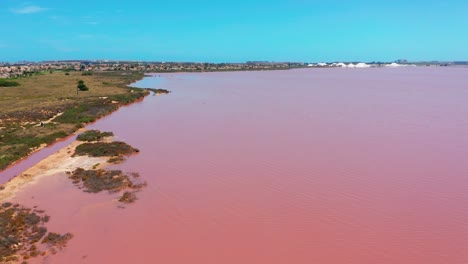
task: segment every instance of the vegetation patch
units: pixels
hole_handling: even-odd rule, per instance
[[[68,124],[74,124],[78,127],[85,123],[94,122],[98,118],[102,116],[106,115],[114,111],[118,108],[118,105],[114,105],[109,102],[104,101],[100,100],[93,100],[86,102],[77,104],[73,106],[66,109],[61,116],[56,117],[53,121],[56,122]]]
[[[165,89],[158,89],[150,88],[146,88],[146,90],[154,92],[156,94],[167,94],[171,92]]]
[[[66,246],[68,240],[72,238],[71,234],[60,235],[55,233],[48,233],[45,223],[49,221],[50,217],[41,210],[22,207],[18,204],[14,204],[7,202],[0,205],[0,263],[16,262],[41,255],[42,256],[46,255],[48,251],[53,253],[61,249]],[[46,245],[41,247],[38,242]]]
[[[143,98],[144,96],[149,94],[147,90],[141,89],[128,89],[129,92],[125,94],[119,94],[113,95],[109,97],[109,100],[117,102],[122,105],[126,105],[139,99]]]
[[[105,142],[89,143],[85,143],[81,144],[76,147],[74,155],[81,156],[85,156],[85,155],[93,157],[110,157],[124,155],[130,155],[134,153],[139,152],[139,150],[123,142],[115,141],[117,142]]]
[[[112,193],[125,191],[119,200],[120,202],[129,203],[134,202],[136,198],[135,192],[146,186],[146,183],[137,181],[139,175],[134,173],[128,174],[123,173],[121,170],[104,170],[100,169],[96,170],[86,170],[82,168],[78,168],[69,175],[69,177],[75,185],[83,189],[85,192],[96,193],[104,191],[108,191]]]
[[[86,170],[79,168],[72,172],[72,173],[68,178],[72,179],[74,184],[78,185],[83,188],[85,192],[96,193],[106,190],[112,192],[117,192],[124,189],[132,187],[132,183],[127,175],[123,174],[121,170]]]
[[[88,130],[77,136],[77,140],[80,141],[88,141],[86,142],[100,141],[107,137],[110,137],[114,135],[112,132],[101,132],[98,130]]]
[[[124,156],[120,155],[118,156],[109,158],[109,160],[107,162],[109,163],[118,164],[122,163],[125,159]]]
[[[130,192],[126,191],[121,197],[119,200],[119,202],[126,203],[132,203],[136,201],[137,199],[136,194],[134,192]]]
[[[77,89],[80,91],[87,91],[90,89],[85,85],[83,80],[79,80],[77,83]]]
[[[60,249],[64,249],[62,248],[65,247],[67,243],[73,236],[72,234],[68,233],[61,235],[57,233],[49,232],[47,236],[43,239],[41,243],[46,244],[47,244],[52,247],[56,247]]]
[[[10,134],[7,134],[0,136],[2,143],[4,143],[12,145],[24,144],[25,145],[29,148],[33,148],[37,147],[42,144],[49,144],[53,142],[58,138],[59,138],[63,137],[67,135],[66,132],[62,131],[58,131],[50,134],[47,134],[41,137],[37,137],[30,135],[26,135],[21,138],[15,137]]]
[[[13,87],[21,85],[18,82],[14,81],[12,81],[4,79],[0,79],[0,87]]]

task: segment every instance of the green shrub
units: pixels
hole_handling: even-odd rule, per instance
[[[56,139],[61,138],[67,136],[67,133],[63,131],[60,131],[50,134],[40,137],[32,135],[18,137],[16,134],[7,134],[2,137],[2,143],[12,145],[24,145],[28,148],[34,148],[39,146],[42,144],[49,144],[53,143]]]
[[[21,85],[18,82],[14,81],[12,81],[4,79],[0,79],[0,87],[13,87]]]
[[[88,91],[89,89],[86,85],[82,84],[78,84],[77,87],[80,91]]]
[[[78,90],[83,91],[88,91],[89,89],[84,83],[84,81],[80,80],[79,80],[77,84],[77,86]]]
[[[109,157],[123,155],[129,155],[139,151],[139,150],[129,145],[124,142],[111,142],[109,143],[100,142],[96,143],[84,143],[76,147],[74,155],[83,156],[87,155],[93,157]]]
[[[85,102],[80,104],[73,107],[67,108],[61,116],[56,117],[53,121],[62,123],[79,124],[93,122],[98,118],[104,115],[108,114],[118,108],[113,104],[104,104],[98,101],[91,101],[89,102]]]
[[[78,134],[77,140],[80,141],[85,141],[89,142],[94,141],[99,141],[106,137],[114,136],[112,132],[101,132],[98,130],[88,130],[79,135]]]

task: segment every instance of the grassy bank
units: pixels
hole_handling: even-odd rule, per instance
[[[57,71],[52,73],[16,79],[18,86],[0,87],[0,170],[4,169],[9,165],[26,156],[36,149],[44,145],[49,144],[74,132],[85,123],[94,121],[99,118],[116,110],[120,106],[133,102],[150,93],[146,90],[130,88],[127,85],[143,77],[143,74],[135,72],[96,72],[91,75],[82,75],[82,72],[72,72],[66,73]],[[77,92],[77,83],[81,79],[90,90]]]

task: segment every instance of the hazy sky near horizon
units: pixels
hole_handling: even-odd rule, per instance
[[[0,0],[0,16],[2,20],[0,43],[0,61],[80,59],[114,59],[176,61],[242,62],[248,60],[292,61],[390,61],[401,58],[412,60],[468,60],[468,0],[435,1],[431,0],[404,0],[384,1],[362,0],[351,1],[265,0],[210,1],[204,0],[193,1],[189,0],[155,1],[148,0],[120,1],[101,0],[89,1],[38,0],[34,1]]]

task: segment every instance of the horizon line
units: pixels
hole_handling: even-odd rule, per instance
[[[360,60],[336,60],[304,61],[291,61],[257,60],[249,60],[241,62],[224,62],[202,61],[171,61],[143,60],[121,59],[61,59],[59,60],[29,60],[7,61],[0,61],[0,64],[9,64],[32,63],[62,62],[128,62],[151,63],[199,63],[222,64],[236,64],[259,63],[324,63],[354,63],[359,62],[375,64],[382,63],[390,63],[394,62],[407,63],[447,63],[464,62],[468,62],[468,60],[408,60],[404,59],[390,60],[374,60],[370,61]]]

